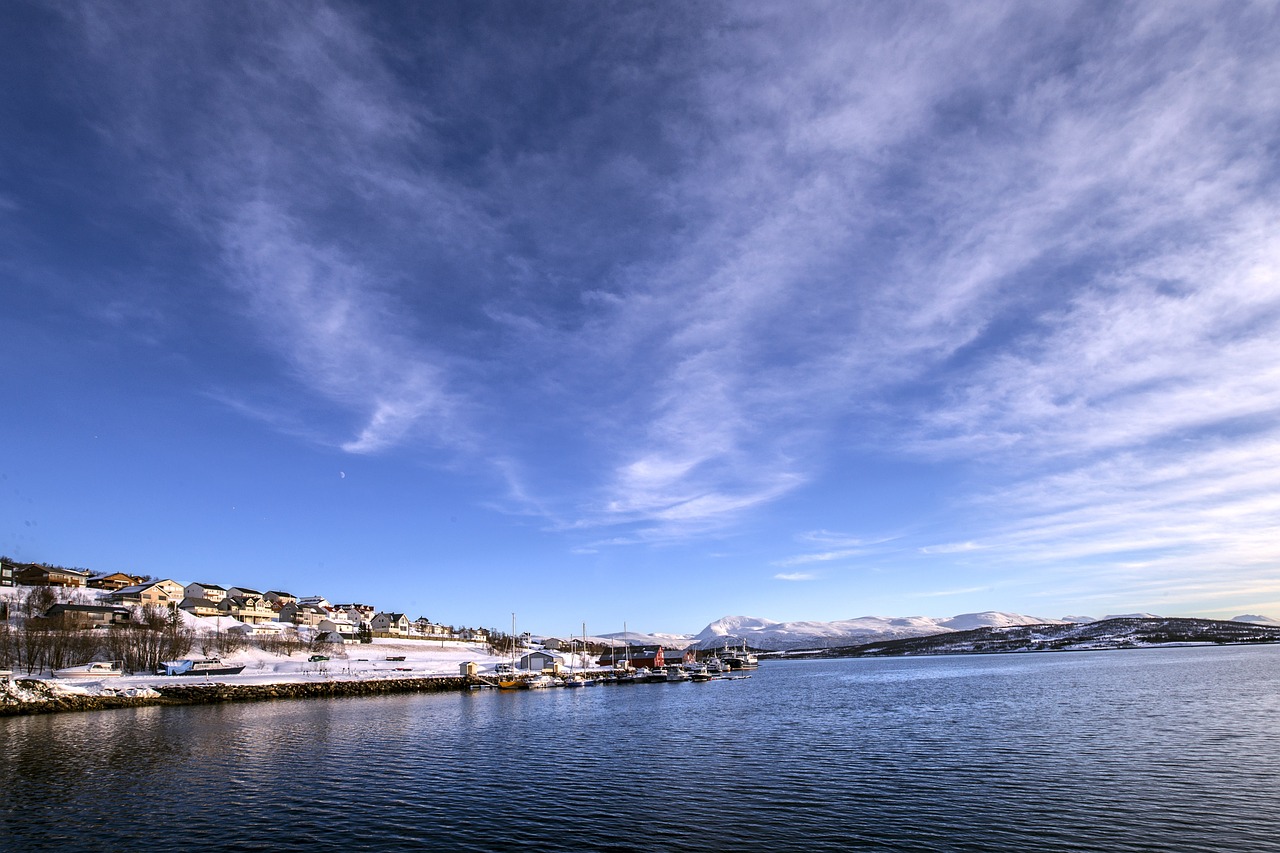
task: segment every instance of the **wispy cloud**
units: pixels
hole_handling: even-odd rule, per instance
[[[774,579],[783,581],[796,582],[816,580],[818,576],[816,574],[804,572],[795,572],[791,573],[778,573],[773,576]]]
[[[114,99],[101,133],[147,166],[150,192],[213,247],[217,281],[251,333],[238,342],[274,359],[270,389],[244,408],[326,406],[325,440],[356,454],[425,446],[485,461],[506,485],[505,508],[543,516],[552,530],[600,538],[583,549],[721,535],[770,506],[817,488],[844,451],[980,466],[985,476],[951,498],[972,528],[930,532],[929,540],[888,543],[814,530],[779,568],[857,558],[869,549],[940,558],[1067,564],[1127,555],[1133,578],[1188,571],[1195,559],[1229,566],[1237,587],[1255,583],[1272,551],[1265,538],[1280,391],[1280,203],[1270,141],[1280,114],[1279,64],[1262,8],[1052,4],[1034,11],[976,3],[930,9],[830,4],[805,17],[767,6],[687,8],[644,19],[653,39],[600,38],[619,24],[612,11],[575,16],[576,38],[514,39],[501,22],[478,24],[465,40],[432,35],[430,74],[407,59],[423,46],[396,42],[348,6],[250,6],[163,16],[87,3],[77,14],[104,97]]]
[[[925,554],[957,554],[975,551],[983,549],[985,546],[979,544],[971,541],[951,543],[937,545],[923,546],[919,548],[920,553]]]

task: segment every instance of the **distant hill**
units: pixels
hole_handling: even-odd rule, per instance
[[[855,656],[926,655],[995,652],[1072,650],[1131,648],[1176,643],[1235,643],[1280,642],[1280,625],[1260,625],[1247,622],[1182,618],[1148,618],[1119,617],[1083,624],[1053,624],[992,627],[920,637],[883,641],[815,652],[814,656]]]
[[[1260,615],[1242,615],[1233,617],[1232,621],[1274,626],[1280,626],[1280,621],[1272,618]]]
[[[1064,624],[1065,620],[1050,619],[993,611],[957,615],[946,619],[920,616],[908,617],[883,617],[869,616],[830,622],[803,621],[779,622],[757,617],[728,616],[711,623],[694,637],[695,646],[704,649],[744,643],[752,648],[764,650],[788,650],[806,648],[836,648],[879,641],[940,634],[986,627],[1001,627],[1023,625]]]

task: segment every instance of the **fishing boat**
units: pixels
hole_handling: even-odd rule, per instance
[[[158,675],[179,676],[195,676],[234,675],[239,674],[245,669],[245,665],[227,665],[218,658],[207,658],[205,659],[188,659],[176,661],[163,662],[156,672]]]
[[[52,674],[57,678],[72,679],[97,679],[113,677],[121,677],[124,673],[122,661],[99,661],[54,670]]]
[[[721,656],[721,662],[729,671],[752,670],[757,669],[759,665],[758,658],[754,653],[749,651],[743,641],[741,648],[731,650],[726,646]]]

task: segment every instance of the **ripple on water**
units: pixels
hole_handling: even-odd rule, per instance
[[[767,663],[748,681],[591,690],[378,697],[369,699],[128,710],[0,721],[0,768],[7,783],[0,811],[0,837],[13,840],[6,849],[291,850],[421,848],[457,850],[873,850],[974,851],[1024,847],[1068,851],[1234,850],[1267,847],[1280,805],[1268,766],[1280,743],[1274,720],[1280,688],[1280,649],[1260,647],[1084,654]]]

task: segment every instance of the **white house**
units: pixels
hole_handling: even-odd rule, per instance
[[[371,628],[375,635],[404,637],[410,633],[410,622],[405,614],[399,613],[380,612],[374,615],[370,622]]]
[[[184,589],[184,597],[195,599],[205,599],[212,602],[217,603],[227,597],[227,590],[219,585],[202,583],[190,583]]]

